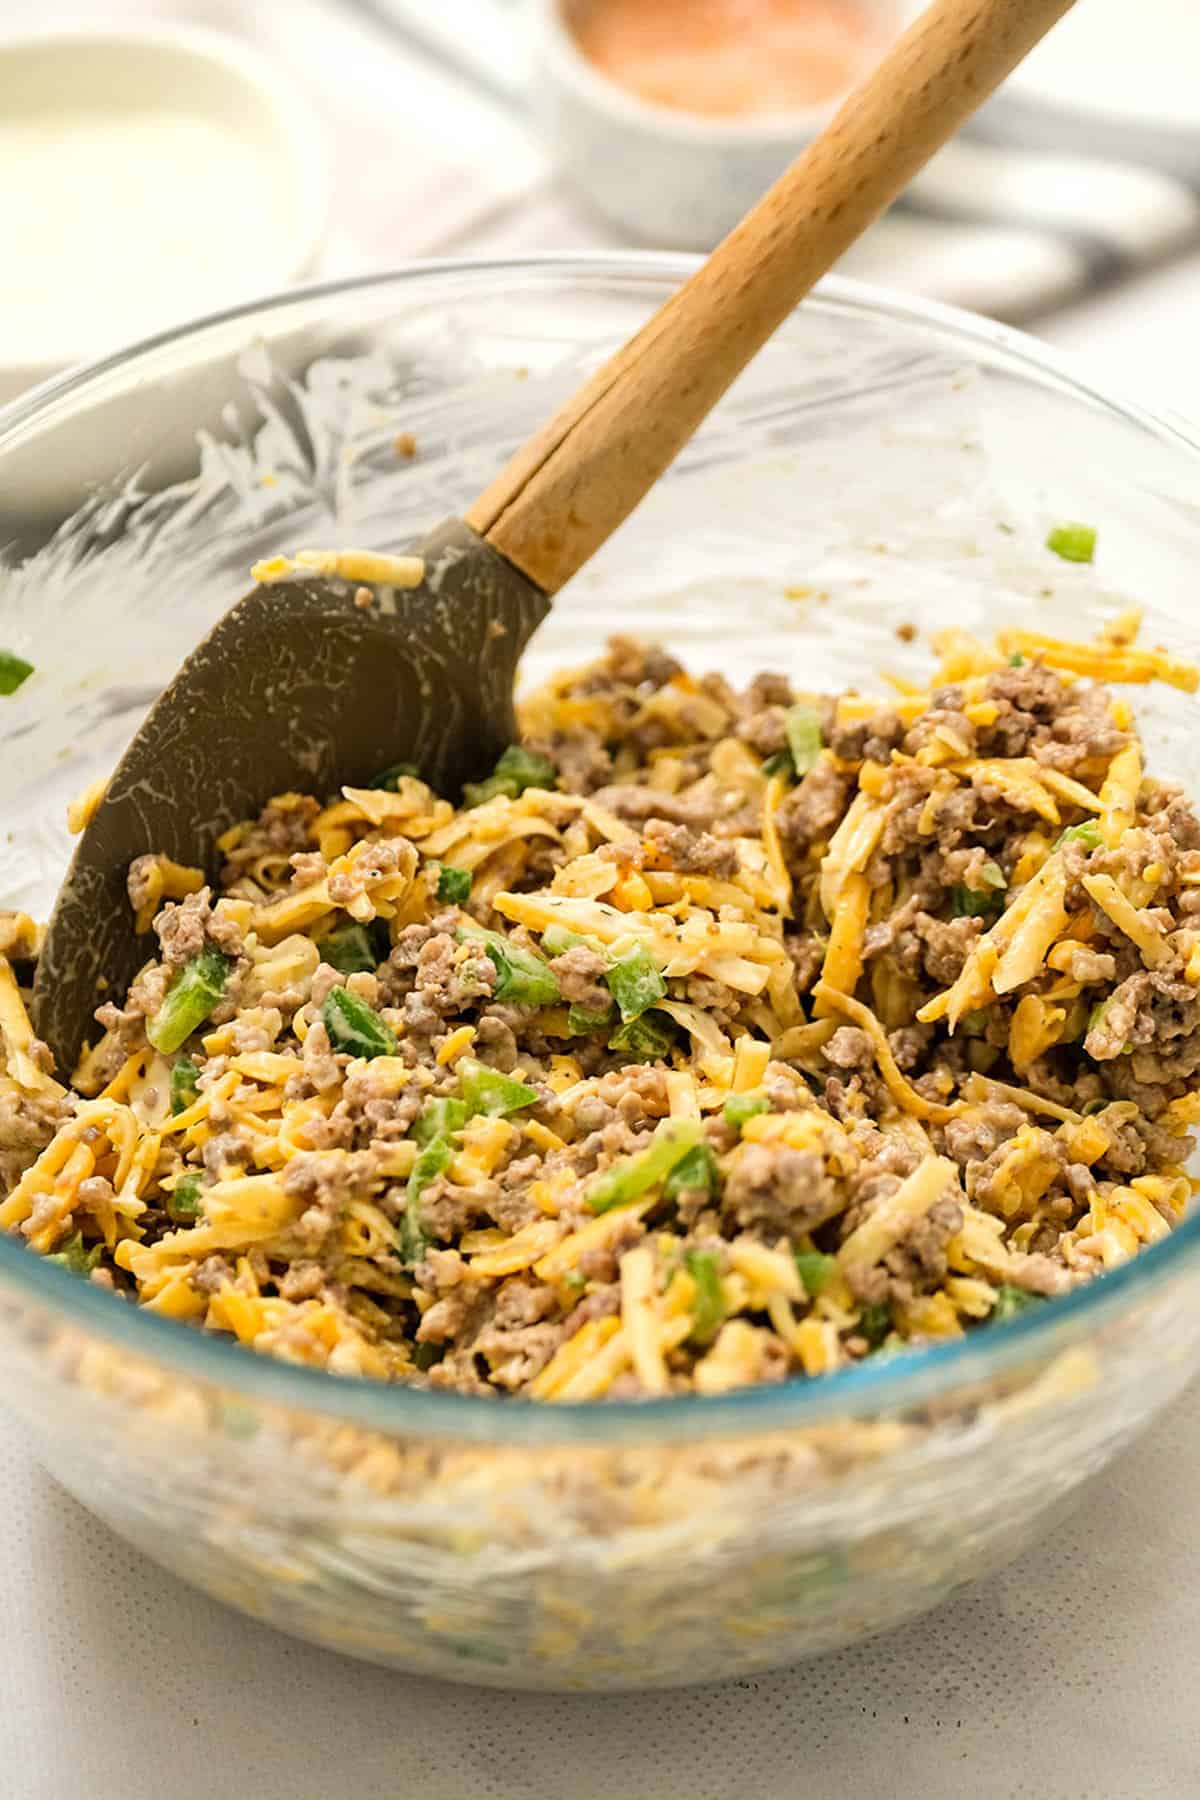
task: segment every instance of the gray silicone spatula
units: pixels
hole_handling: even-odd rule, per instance
[[[100,997],[122,992],[149,948],[135,939],[124,885],[128,864],[147,849],[190,863],[208,862],[221,832],[281,791],[328,792],[398,761],[414,762],[438,790],[455,795],[463,779],[486,773],[514,734],[513,683],[518,657],[555,595],[643,498],[738,374],[798,302],[1072,4],[1072,0],[935,0],[832,121],[696,273],[509,463],[461,519],[442,524],[414,553],[424,559],[424,579],[408,588],[360,581],[303,572],[252,590],[217,624],[158,700],[125,754],[79,844],[50,923],[35,986],[35,1021],[64,1071],[72,1068]]]

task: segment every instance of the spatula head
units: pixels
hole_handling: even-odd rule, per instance
[[[231,824],[256,813],[271,796],[292,790],[327,796],[344,783],[362,785],[388,764],[411,761],[439,792],[456,798],[463,782],[487,773],[515,733],[513,687],[517,661],[530,635],[549,609],[548,599],[461,521],[451,519],[417,548],[426,570],[421,585],[408,589],[327,576],[296,575],[256,588],[235,604],[188,659],[149,713],[109,782],[106,795],[79,841],[49,924],[34,991],[34,1020],[64,1073],[73,1069],[98,1003],[122,995],[137,969],[153,952],[153,939],[135,937],[125,875],[134,857],[151,850],[212,871],[215,841]]]

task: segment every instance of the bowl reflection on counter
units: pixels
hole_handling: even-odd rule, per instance
[[[2,1393],[54,1475],[127,1538],[203,1589],[301,1636],[394,1666],[498,1685],[598,1689],[689,1682],[781,1664],[903,1621],[1007,1560],[1070,1508],[1079,1485],[1167,1403],[1200,1363],[1200,1220],[1101,1281],[1011,1325],[825,1378],[707,1399],[560,1407],[386,1388],[271,1361],[130,1307],[0,1238]],[[43,389],[0,417],[0,495],[23,536],[0,564],[0,640],[38,667],[0,714],[0,903],[45,912],[65,862],[64,801],[110,766],[144,706],[263,554],[332,539],[394,551],[473,497],[504,455],[663,299],[688,262],[623,256],[434,267],[298,293],[197,325]],[[988,633],[1001,618],[1082,635],[1131,593],[1146,606],[1146,637],[1195,656],[1196,446],[1179,432],[1101,397],[1017,334],[835,282],[799,311],[732,391],[661,485],[558,603],[529,655],[530,674],[593,654],[613,628],[662,636],[683,659],[743,681],[759,667],[803,668],[808,686],[873,684],[882,668],[913,676],[928,661],[928,633],[949,622]],[[1137,700],[1152,766],[1200,787],[1187,697],[1149,690]],[[1102,521],[1097,569],[1055,564],[1042,547],[1048,517]]]

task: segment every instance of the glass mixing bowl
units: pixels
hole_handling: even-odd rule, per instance
[[[0,1237],[0,1391],[61,1483],[130,1540],[199,1587],[291,1632],[393,1666],[490,1684],[600,1689],[745,1675],[901,1622],[1002,1563],[1071,1509],[1077,1489],[1182,1388],[1200,1359],[1200,1218],[1086,1289],[1010,1324],[831,1376],[717,1397],[560,1407],[392,1389],[267,1360],[125,1304]],[[38,672],[0,707],[0,903],[45,913],[66,856],[65,800],[109,767],[148,702],[263,554],[313,543],[395,549],[478,492],[503,456],[660,302],[691,266],[684,260],[625,256],[415,268],[395,276],[309,290],[184,329],[40,390],[0,417],[0,644],[28,655]],[[1146,638],[1195,655],[1200,458],[1184,433],[1095,393],[1027,339],[965,317],[831,282],[783,328],[632,521],[560,599],[529,656],[529,674],[594,653],[613,628],[660,635],[689,662],[742,678],[767,665],[801,672],[805,685],[877,684],[881,668],[912,676],[928,665],[927,633],[950,622],[986,632],[1003,620],[1081,635],[1130,598],[1146,606]],[[1136,695],[1152,767],[1200,787],[1200,748],[1186,697],[1152,688]],[[1042,545],[1056,518],[1100,527],[1095,568],[1057,562]]]

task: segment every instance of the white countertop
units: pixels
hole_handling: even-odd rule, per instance
[[[919,1798],[923,1800],[1183,1800],[1200,1793],[1200,1724],[1190,1674],[1200,1648],[1200,1560],[1194,1523],[1200,1474],[1200,1390],[1195,1389],[1080,1502],[1074,1523],[1010,1569],[897,1634],[783,1674],[671,1695],[607,1698],[513,1696],[416,1682],[292,1643],[190,1592],[110,1536],[36,1468],[12,1426],[0,1418],[0,1604],[7,1654],[0,1699],[0,1792],[9,1800],[184,1800],[235,1793],[247,1800],[467,1800],[589,1800],[621,1794],[632,1800]],[[274,13],[300,78],[320,67],[321,106],[336,129],[336,216],[326,264],[329,274],[397,264],[409,255],[607,244],[615,240],[545,183],[508,123],[485,113],[458,117],[450,160],[428,155],[430,118],[445,100],[420,66],[399,106],[395,55],[361,57],[370,30],[360,24],[353,79],[318,59],[327,23],[313,0]],[[1101,377],[1151,404],[1200,417],[1195,321],[1200,314],[1200,253],[1042,322],[1045,339],[1089,358]],[[172,14],[261,35],[261,21],[235,0],[125,7],[126,14]],[[29,18],[19,0],[0,0],[0,27]],[[387,183],[363,184],[365,157],[387,170]]]

